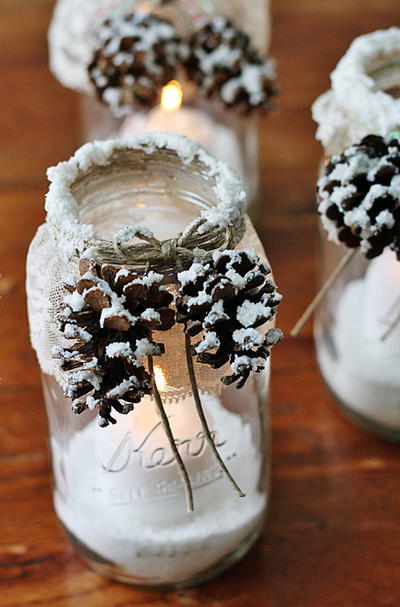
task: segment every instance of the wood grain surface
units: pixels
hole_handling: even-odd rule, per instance
[[[42,218],[46,167],[66,158],[79,143],[78,96],[60,86],[48,72],[45,35],[53,4],[50,0],[0,0],[0,79],[1,85],[0,128],[0,288],[1,412],[0,435],[0,606],[5,607],[50,606],[121,607],[400,607],[399,556],[400,552],[399,447],[381,442],[348,424],[337,411],[320,378],[315,362],[310,324],[298,341],[288,339],[274,352],[272,389],[273,491],[270,516],[261,539],[243,562],[215,581],[197,589],[161,593],[124,586],[94,574],[78,558],[63,535],[52,509],[50,468],[46,439],[47,432],[37,365],[29,345],[24,292],[24,260],[29,242]],[[271,259],[279,286],[285,297],[278,322],[287,332],[312,295],[315,287],[316,225],[313,209],[316,170],[321,150],[315,139],[309,108],[315,97],[328,87],[330,72],[355,35],[399,23],[400,0],[274,0],[273,55],[278,59],[282,89],[279,112],[263,122],[261,137],[263,211],[257,225]]]

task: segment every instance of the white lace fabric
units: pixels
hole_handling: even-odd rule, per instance
[[[30,245],[27,258],[27,280],[26,284],[29,322],[31,343],[37,355],[40,366],[43,372],[55,377],[63,385],[63,375],[55,361],[52,354],[54,346],[60,344],[60,335],[55,322],[55,314],[62,300],[66,293],[65,284],[68,280],[69,269],[60,262],[56,247],[47,225],[43,224],[39,228]]]

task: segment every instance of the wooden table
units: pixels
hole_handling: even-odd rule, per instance
[[[317,372],[310,325],[297,342],[289,339],[275,351],[273,364],[272,411],[274,489],[269,520],[262,537],[245,561],[217,580],[199,589],[163,593],[134,589],[103,578],[90,571],[75,554],[62,533],[52,509],[49,458],[46,443],[46,427],[37,363],[28,343],[24,287],[24,259],[29,241],[44,215],[45,167],[67,157],[79,143],[77,96],[61,87],[48,73],[45,34],[52,7],[51,0],[1,0],[0,34],[2,103],[0,117],[0,178],[2,186],[0,196],[0,300],[1,397],[0,452],[1,497],[0,510],[0,576],[2,580],[0,603],[3,607],[50,606],[119,607],[198,607],[398,607],[400,603],[400,519],[399,494],[400,448],[384,443],[351,426],[339,415]],[[283,90],[280,113],[266,120],[261,140],[263,168],[262,183],[265,209],[258,226],[272,261],[281,291],[286,295],[278,324],[288,331],[314,292],[315,240],[316,222],[313,210],[315,174],[321,150],[313,138],[315,126],[311,121],[309,107],[316,96],[328,87],[328,75],[355,35],[399,23],[400,0],[275,0],[273,54],[278,60]]]

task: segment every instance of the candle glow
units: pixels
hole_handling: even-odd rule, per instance
[[[164,111],[172,112],[176,111],[181,107],[183,98],[183,93],[182,88],[179,82],[173,80],[163,87],[161,96],[161,100],[160,105]]]
[[[162,89],[160,103],[148,113],[134,113],[126,118],[121,128],[119,135],[122,139],[146,132],[154,132],[158,131],[171,132],[183,135],[198,142],[209,151],[235,169],[239,175],[244,175],[244,170],[239,143],[233,129],[221,123],[215,121],[202,110],[194,107],[188,107],[183,104],[183,87],[177,80],[171,80]]]
[[[154,366],[154,371],[155,381],[158,389],[160,393],[164,393],[166,386],[166,380],[165,375],[161,367],[157,366]]]

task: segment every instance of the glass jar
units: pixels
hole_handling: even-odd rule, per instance
[[[157,0],[146,2],[138,0],[106,0],[90,2],[83,7],[77,0],[59,0],[53,18],[49,34],[50,62],[53,73],[65,85],[84,92],[81,98],[82,141],[119,137],[128,138],[145,132],[166,131],[185,135],[199,142],[212,154],[232,167],[246,183],[250,203],[256,203],[259,183],[259,121],[255,111],[247,115],[234,109],[228,109],[221,104],[204,98],[185,77],[184,70],[180,70],[179,81],[172,81],[164,87],[158,106],[142,111],[136,110],[123,118],[114,117],[109,107],[97,101],[93,87],[88,78],[88,67],[92,59],[92,39],[96,26],[108,16],[122,10],[126,12],[133,10],[152,12],[172,22],[184,39],[188,39],[197,26],[206,19],[218,15],[224,15],[251,36],[254,46],[266,55],[269,46],[270,32],[270,0],[254,0],[250,11],[238,0],[173,0],[163,3]]]
[[[54,502],[57,515],[78,552],[99,572],[124,582],[153,587],[180,587],[197,584],[215,576],[244,556],[261,532],[269,495],[269,450],[267,405],[269,377],[269,361],[263,373],[253,374],[241,391],[220,381],[227,368],[215,370],[195,362],[195,370],[203,406],[216,447],[246,497],[239,497],[222,473],[206,440],[196,411],[185,361],[183,326],[177,324],[168,332],[156,333],[155,341],[164,343],[166,353],[155,362],[155,378],[174,436],[192,484],[195,512],[186,512],[184,487],[152,396],[145,396],[129,415],[117,415],[117,425],[103,428],[98,425],[95,411],[87,411],[81,415],[72,414],[70,401],[64,397],[51,354],[59,339],[53,317],[62,296],[62,284],[76,268],[62,257],[82,248],[80,238],[86,239],[88,226],[93,225],[98,236],[105,240],[126,224],[143,224],[162,240],[174,237],[203,211],[219,209],[224,189],[221,178],[230,180],[229,192],[234,199],[237,179],[201,152],[174,136],[168,136],[166,146],[159,150],[150,135],[149,144],[124,149],[121,141],[106,149],[101,143],[87,144],[69,161],[49,173],[52,184],[47,204],[47,224],[41,227],[31,246],[28,258],[28,305],[32,340],[41,365],[49,428],[54,477]],[[248,218],[235,246],[241,249],[253,248],[265,261],[265,252]],[[167,271],[163,282],[173,294],[177,290],[175,273]],[[71,234],[66,240],[60,233],[69,212]],[[60,212],[60,191],[63,198],[72,197],[72,206]],[[174,147],[176,142],[185,148],[183,161]]]
[[[319,366],[325,382],[349,418],[368,430],[388,440],[400,441],[400,324],[388,333],[389,328],[400,312],[400,265],[394,252],[387,247],[380,256],[369,261],[357,252],[330,291],[315,315],[315,342]],[[354,41],[332,75],[332,90],[318,99],[313,108],[314,117],[319,124],[317,135],[324,145],[326,157],[340,155],[347,146],[359,143],[364,136],[372,133],[385,137],[400,126],[400,101],[398,93],[400,84],[400,28],[392,28],[359,37]],[[338,246],[329,242],[325,232],[321,236],[322,260],[321,285],[326,281],[348,250],[344,245]]]
[[[325,382],[348,417],[363,427],[387,439],[400,442],[400,376],[398,371],[400,360],[400,325],[385,338],[385,333],[400,311],[400,264],[393,251],[386,249],[382,255],[369,261],[357,253],[328,294],[315,316],[315,340],[318,363]],[[344,256],[348,249],[328,242],[325,233],[322,237],[322,284]]]

